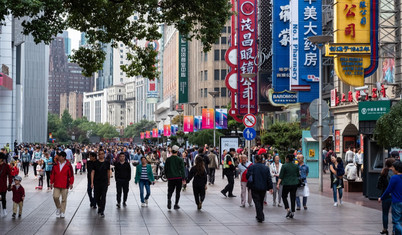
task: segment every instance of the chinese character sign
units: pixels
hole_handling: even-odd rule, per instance
[[[216,129],[227,129],[227,109],[216,109],[215,116]]]
[[[326,47],[326,54],[335,57],[334,62],[335,71],[338,77],[344,82],[352,86],[364,86],[364,77],[368,77],[376,72],[378,65],[378,38],[379,4],[378,0],[336,0],[334,6],[335,19],[334,26],[334,43]]]
[[[290,45],[290,11],[290,7],[289,0],[282,1],[272,1],[273,7],[273,13],[272,34],[273,44],[272,48],[273,60],[272,58],[273,67],[272,82],[274,90],[278,92],[286,90],[289,90],[289,79],[290,73],[289,69]]]
[[[145,138],[147,139],[151,138],[151,136],[150,131],[146,131]]]
[[[152,137],[154,138],[158,138],[158,129],[156,128],[154,128],[152,132]]]
[[[213,129],[214,127],[214,109],[202,109],[202,129]]]
[[[237,86],[238,90],[237,97],[239,114],[244,114],[248,113],[248,99],[250,99],[250,113],[257,113],[257,84],[256,77],[248,79],[243,78],[240,74],[254,74],[258,73],[255,61],[257,60],[257,41],[258,37],[257,32],[258,27],[257,16],[257,0],[238,0],[238,15],[237,19],[238,29],[237,35],[238,39],[238,56],[237,63],[238,81]]]
[[[194,120],[193,116],[184,116],[183,125],[183,131],[186,132],[193,132],[194,130]]]
[[[179,34],[179,69],[178,98],[178,102],[181,103],[187,103],[188,101],[188,44],[187,40],[182,36],[184,35]]]
[[[202,130],[202,116],[195,116],[194,119],[194,132],[199,131],[197,130]]]
[[[164,125],[164,132],[163,130],[164,136],[168,137],[171,136],[171,126],[169,125]]]

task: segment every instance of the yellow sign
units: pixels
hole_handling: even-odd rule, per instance
[[[334,66],[337,76],[344,82],[353,86],[364,86],[364,78],[374,73],[377,68],[378,49],[377,45],[378,41],[377,37],[378,33],[378,12],[378,0],[335,0],[334,10],[335,14],[334,19],[334,43],[326,46],[326,56],[334,56]]]
[[[309,149],[309,157],[315,157],[315,150],[313,149]]]

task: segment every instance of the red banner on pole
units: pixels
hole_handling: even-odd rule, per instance
[[[164,125],[164,136],[168,137],[171,136],[171,126],[169,125]]]
[[[213,129],[214,127],[214,109],[202,109],[202,129]]]
[[[145,135],[145,133],[143,132],[140,133],[140,138],[143,139],[144,139]]]
[[[193,116],[184,116],[184,118],[183,123],[184,121],[183,130],[185,132],[193,132],[194,130],[194,120]]]

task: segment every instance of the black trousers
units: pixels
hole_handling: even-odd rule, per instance
[[[94,184],[94,197],[96,202],[98,206],[98,213],[103,213],[105,209],[106,200],[106,196],[108,188],[108,185],[106,184]]]
[[[121,202],[121,196],[123,190],[123,202],[125,203],[127,200],[129,189],[129,181],[127,180],[116,180],[116,187],[117,193],[116,198],[118,203],[120,204]]]
[[[229,195],[233,195],[234,181],[234,172],[232,171],[226,171],[225,174],[226,178],[227,176],[228,184],[226,186],[223,190],[224,193],[229,193]]]
[[[94,195],[93,197],[93,193],[94,189],[92,189],[90,179],[88,179],[87,188],[87,193],[90,201],[90,205],[91,207],[96,206],[96,201]]]
[[[295,205],[296,197],[297,185],[285,185],[283,186],[282,195],[282,199],[285,206],[285,209],[288,209],[289,207],[289,206],[287,198],[289,193],[290,193],[290,197],[291,209],[292,212],[295,212]]]
[[[206,192],[205,189],[205,185],[201,186],[195,186],[193,183],[193,192],[195,200],[195,202],[197,205],[201,202],[202,203],[204,201]]]
[[[356,164],[357,170],[357,176],[360,177],[361,173],[360,175],[361,171],[361,168],[362,164]]]
[[[6,193],[7,191],[3,192],[0,192],[1,199],[2,203],[2,208],[5,209],[6,209]]]
[[[179,202],[180,198],[180,194],[182,186],[182,180],[180,179],[175,179],[173,180],[169,180],[168,183],[168,200],[171,200],[173,193],[176,190],[175,204],[177,205]]]
[[[214,184],[215,178],[215,173],[216,169],[214,168],[210,168],[208,169],[209,171],[209,182],[212,184]]]
[[[37,177],[37,173],[36,168],[38,164],[39,163],[35,163],[35,162],[32,164],[33,168],[35,177],[36,175]]]
[[[23,167],[24,175],[28,175],[29,171],[29,162],[24,162],[22,163]]]
[[[252,195],[252,198],[255,204],[256,214],[257,220],[265,221],[265,217],[263,212],[264,204],[263,206],[265,195],[266,195],[266,191],[254,190],[251,191]]]
[[[47,187],[50,187],[50,179],[51,171],[46,171],[46,175]]]

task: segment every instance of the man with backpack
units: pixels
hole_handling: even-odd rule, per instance
[[[238,167],[240,171],[241,182],[241,203],[240,207],[245,207],[246,201],[246,196],[247,194],[248,203],[251,208],[252,205],[252,200],[251,189],[247,187],[247,183],[248,181],[246,177],[246,175],[248,171],[248,169],[252,164],[249,160],[248,162],[247,156],[243,155],[241,155],[240,158],[241,163],[238,166]]]

